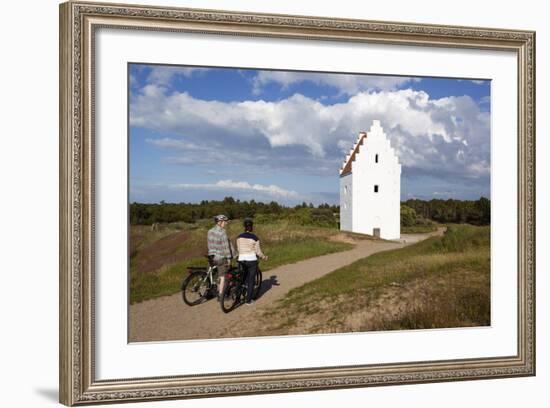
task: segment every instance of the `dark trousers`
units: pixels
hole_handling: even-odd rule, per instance
[[[255,278],[258,267],[258,261],[240,261],[246,272],[247,292],[247,303],[251,302],[253,298]]]

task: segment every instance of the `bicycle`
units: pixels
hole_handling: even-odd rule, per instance
[[[228,313],[246,300],[247,290],[246,278],[247,274],[246,268],[239,262],[237,268],[232,268],[225,274],[225,285],[222,297],[220,303],[221,308],[224,313]],[[260,293],[262,278],[262,273],[258,265],[255,278],[253,295],[253,299],[257,299]]]
[[[200,267],[188,267],[189,274],[182,284],[181,288],[183,301],[189,306],[193,306],[201,303],[208,298],[214,297],[217,292],[216,276],[218,268],[213,262],[212,256],[206,256],[209,264],[208,268]]]

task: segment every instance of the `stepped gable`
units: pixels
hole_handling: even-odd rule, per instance
[[[352,172],[352,163],[355,159],[356,155],[359,153],[360,147],[364,142],[365,138],[367,137],[367,133],[364,131],[359,132],[358,138],[350,152],[347,156],[340,170],[340,176],[344,176]]]

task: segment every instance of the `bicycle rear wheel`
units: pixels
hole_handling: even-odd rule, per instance
[[[211,285],[207,277],[207,273],[202,271],[194,271],[183,281],[181,289],[183,301],[190,306],[196,305],[200,303],[205,299],[209,292]]]
[[[259,296],[261,292],[261,287],[263,279],[261,270],[258,268],[256,272],[255,278],[253,295],[253,299],[257,299]]]
[[[241,295],[241,286],[233,282],[228,282],[225,286],[222,298],[220,300],[220,304],[221,308],[224,313],[228,313],[236,307],[240,301]]]

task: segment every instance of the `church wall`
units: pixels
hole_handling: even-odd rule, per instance
[[[369,132],[352,165],[353,183],[352,191],[353,203],[352,231],[366,234],[374,235],[374,228],[380,228],[380,237],[386,239],[400,239],[400,177],[401,167],[398,163],[395,153],[380,127],[375,123]],[[378,153],[378,164],[375,160]],[[378,186],[378,192],[375,191],[375,186]]]
[[[353,231],[352,219],[353,209],[353,197],[352,184],[353,176],[351,173],[344,176],[340,178],[340,229],[346,231]]]

